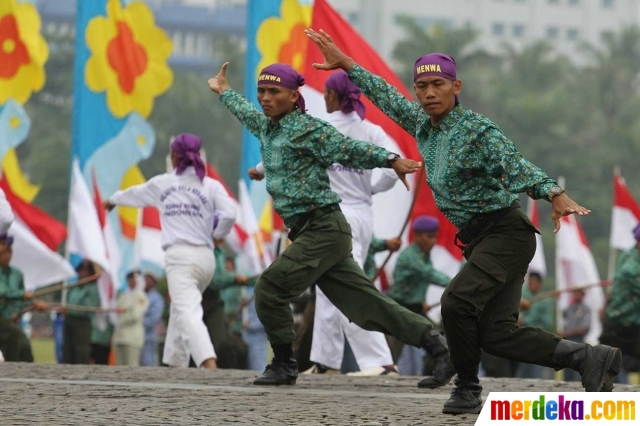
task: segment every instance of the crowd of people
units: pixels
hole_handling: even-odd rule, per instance
[[[287,64],[265,66],[258,80],[258,98],[262,111],[230,87],[226,77],[227,63],[208,83],[226,108],[260,140],[263,162],[247,172],[252,179],[264,179],[275,209],[287,226],[290,243],[257,278],[235,272],[235,256],[225,251],[223,241],[236,220],[235,206],[220,183],[205,176],[200,137],[189,134],[178,135],[170,147],[174,171],[116,193],[104,201],[104,208],[155,206],[160,212],[168,294],[164,297],[157,292],[158,276],[131,271],[111,313],[99,312],[100,302],[95,277],[99,273],[88,259],[77,266],[79,284],[68,289],[65,303],[59,308],[64,318],[64,363],[106,363],[113,351],[117,365],[165,365],[173,367],[240,368],[263,370],[253,383],[257,385],[295,385],[302,364],[307,374],[409,375],[426,376],[417,383],[420,388],[438,388],[455,377],[451,398],[445,402],[443,413],[478,413],[482,405],[480,379],[483,375],[542,378],[564,369],[566,380],[580,380],[587,391],[611,391],[620,371],[637,371],[640,357],[640,226],[633,231],[638,244],[621,257],[606,309],[602,313],[604,331],[599,346],[584,343],[592,317],[581,290],[573,291],[571,304],[563,313],[564,329],[553,330],[553,298],[541,298],[542,275],[527,270],[536,248],[535,227],[516,202],[520,193],[550,202],[557,233],[564,215],[588,215],[591,211],[573,201],[545,172],[525,159],[492,121],[461,107],[457,98],[462,89],[453,57],[439,53],[422,56],[416,60],[414,77],[417,102],[412,102],[381,78],[370,73],[341,52],[328,34],[309,30],[305,34],[318,46],[326,61],[315,68],[335,71],[326,82],[325,101],[329,118],[326,122],[306,114],[304,99],[299,90],[305,79]],[[402,248],[400,238],[381,240],[373,237],[372,195],[392,188],[398,180],[409,188],[406,176],[424,168],[438,208],[459,230],[455,240],[466,258],[455,278],[436,270],[430,258],[441,225],[436,217],[420,216],[412,222],[410,244]],[[6,360],[32,361],[28,339],[14,323],[24,309],[49,309],[23,288],[21,273],[10,266],[11,242],[7,218],[0,241],[0,347]],[[424,163],[399,157],[381,129],[365,121],[362,94],[415,138]],[[400,250],[390,291],[385,295],[371,282],[376,274],[374,253]],[[442,324],[435,324],[425,316],[432,307],[424,303],[427,290],[431,284],[445,288],[441,300]],[[166,302],[169,314],[161,352],[157,345]],[[369,169],[386,170],[375,182]],[[268,343],[274,356],[267,366]]]

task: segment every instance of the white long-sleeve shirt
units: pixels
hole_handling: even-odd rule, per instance
[[[208,177],[201,182],[197,176],[193,167],[187,167],[180,176],[174,172],[159,175],[142,184],[131,187],[113,194],[109,199],[112,204],[139,207],[153,206],[159,209],[162,229],[161,238],[163,249],[176,244],[197,245],[204,245],[213,248],[212,237],[218,239],[225,237],[231,230],[235,222],[236,216],[236,208],[234,200],[229,196],[221,183]],[[214,231],[214,217],[217,213],[219,217],[217,226]]]
[[[14,215],[11,206],[7,200],[4,191],[0,188],[0,234],[5,234],[14,220]]]
[[[371,206],[373,194],[390,190],[399,179],[393,169],[381,169],[381,175],[376,182],[372,184],[372,170],[354,169],[335,163],[327,169],[330,181],[331,189],[337,193],[342,200],[341,204],[354,206],[365,204]],[[387,135],[380,127],[367,121],[362,120],[356,112],[346,114],[341,111],[335,111],[329,115],[327,121],[343,134],[351,138],[371,143],[393,152],[395,148]],[[262,162],[255,166],[258,173],[265,174]]]

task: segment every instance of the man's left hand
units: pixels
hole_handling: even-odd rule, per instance
[[[115,204],[112,204],[108,199],[104,201],[103,202],[103,207],[104,207],[106,211],[111,211],[114,207],[115,209]]]
[[[561,224],[561,218],[573,214],[577,214],[581,216],[586,216],[591,212],[590,210],[577,204],[577,203],[568,197],[566,193],[554,197],[552,200],[552,219],[555,225],[554,234],[560,230]]]
[[[422,163],[409,159],[403,159],[399,158],[392,163],[392,167],[409,192],[410,187],[406,179],[406,175],[413,173],[417,171],[422,167]]]

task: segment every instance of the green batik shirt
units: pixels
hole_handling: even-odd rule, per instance
[[[623,254],[622,259],[617,268],[610,297],[607,305],[606,316],[618,323],[624,325],[634,324],[635,325],[640,325],[640,258],[637,247],[634,247]]]
[[[236,286],[237,285],[235,272],[225,270],[225,255],[222,249],[215,247],[214,250],[214,255],[216,266],[212,279],[209,285],[210,289],[219,291],[227,288]]]
[[[481,115],[468,110],[463,110],[459,105],[436,126],[432,126],[429,117],[418,102],[410,102],[396,89],[380,77],[372,74],[356,64],[349,72],[349,77],[374,104],[409,133],[416,138],[418,147],[427,169],[427,181],[433,193],[437,206],[452,223],[459,228],[466,226],[473,216],[505,208],[518,198],[518,194],[523,192],[535,199],[546,199],[549,191],[558,182],[548,177],[546,173],[523,157],[516,149],[514,145],[493,122]]]
[[[452,279],[448,276],[434,269],[430,259],[430,255],[422,250],[417,244],[411,244],[399,254],[393,274],[394,282],[387,295],[402,305],[412,305],[425,303],[427,290],[430,284],[435,284],[442,287],[446,287]]]
[[[10,266],[6,268],[0,267],[0,317],[11,321],[14,313],[20,313],[23,308],[27,306],[30,302],[24,301],[24,296],[25,292],[23,275],[21,271]]]
[[[295,215],[305,213],[320,207],[341,202],[340,198],[330,187],[329,178],[326,169],[334,163],[353,168],[370,169],[387,166],[388,151],[375,145],[352,139],[342,134],[327,122],[296,110],[282,118],[275,124],[244,97],[231,89],[227,89],[222,93],[221,101],[240,121],[244,126],[260,140],[262,157],[266,175],[266,187],[274,202],[274,208],[288,227],[292,227]]]
[[[531,327],[537,327],[547,331],[553,331],[553,323],[555,312],[553,298],[545,298],[531,304],[531,307],[527,310],[520,313],[524,325]],[[536,295],[529,289],[528,285],[524,284],[521,297],[529,301],[533,299]]]
[[[371,241],[363,269],[365,273],[369,279],[373,279],[377,271],[375,260],[375,254],[387,250],[386,244],[386,240],[374,237]]]
[[[70,305],[92,307],[98,308],[101,306],[99,293],[97,283],[94,281],[89,283],[71,288],[68,290],[66,304]],[[67,309],[67,316],[80,317],[90,319],[96,314],[93,312],[77,311],[72,309]]]

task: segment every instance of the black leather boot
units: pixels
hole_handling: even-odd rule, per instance
[[[418,384],[418,388],[423,388],[434,389],[442,386],[448,384],[451,379],[455,374],[455,370],[450,361],[447,342],[445,337],[439,330],[431,330],[423,336],[422,346],[426,349],[430,356],[434,357],[434,365],[433,376],[427,377],[421,380]]]
[[[457,378],[453,381],[456,387],[452,390],[450,398],[445,403],[442,412],[446,414],[479,414],[482,408],[482,388],[479,384],[477,379],[473,381],[462,381]]]
[[[263,374],[255,379],[253,385],[269,385],[273,386],[284,385],[295,385],[298,375],[298,365],[296,360],[293,356],[293,352],[291,344],[283,345],[272,345],[274,356],[271,363],[266,368]]]
[[[569,340],[563,339],[558,344],[554,352],[553,361],[565,367],[571,368],[580,373],[582,377],[582,384],[587,392],[610,392],[613,388],[613,379],[620,371],[622,364],[622,353],[620,349],[604,345],[593,346],[586,344],[573,342]]]

